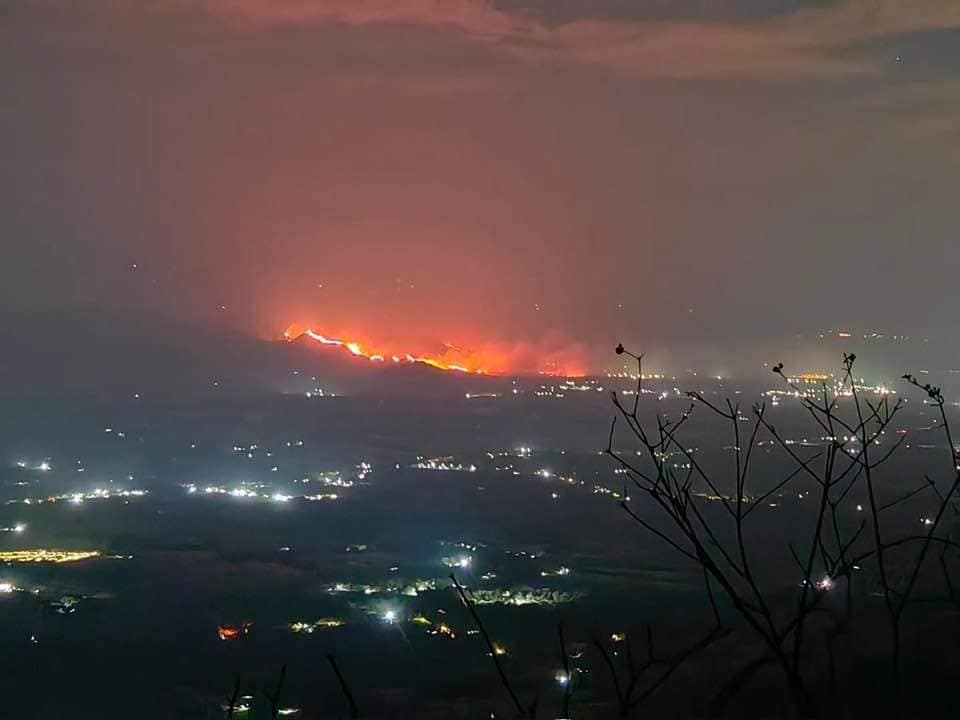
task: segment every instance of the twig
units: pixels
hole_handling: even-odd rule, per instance
[[[486,629],[472,601],[463,587],[452,572],[450,577],[461,600],[469,611],[478,629],[485,641],[499,677],[504,687],[507,691],[519,716],[523,718],[534,718],[536,705],[535,701],[529,708],[524,708],[506,675],[496,651],[496,647]]]
[[[241,688],[241,675],[238,673],[235,678],[234,686],[231,695],[228,699],[227,720],[232,720],[234,716],[235,711],[240,694]]]
[[[280,700],[286,676],[287,667],[285,663],[281,669],[280,676],[275,690],[271,693],[267,693],[267,697],[271,707],[271,720],[277,720],[279,716],[280,704]]]
[[[335,674],[342,693],[350,706],[351,716],[354,720],[360,717],[358,708],[353,695],[344,675],[340,669],[334,654],[328,654],[327,658]]]
[[[565,720],[570,718],[570,714],[569,710],[573,687],[573,677],[570,670],[569,661],[569,656],[566,647],[562,623],[558,623],[558,636],[565,677],[563,700],[563,714],[562,716]]]

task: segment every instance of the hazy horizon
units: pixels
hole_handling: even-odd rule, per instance
[[[955,177],[960,165],[956,44],[960,18],[953,2],[926,0],[908,6],[870,0],[691,3],[551,2],[508,0],[297,2],[154,0],[149,2],[18,0],[0,15],[0,83],[6,103],[0,122],[0,229],[3,239],[0,297],[7,310],[63,312],[79,305],[146,319],[155,315],[210,329],[273,338],[294,322],[330,334],[417,347],[449,342],[470,346],[593,355],[619,341],[646,347],[746,344],[833,328],[917,335],[951,329],[954,311],[944,300],[957,268]]]

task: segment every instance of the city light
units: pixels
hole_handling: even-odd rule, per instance
[[[411,467],[415,469],[437,471],[464,472],[476,472],[477,468],[474,464],[466,465],[458,462],[451,456],[445,456],[445,457],[425,459],[419,456],[417,460]]]
[[[87,492],[74,492],[52,496],[6,500],[6,504],[20,504],[29,505],[60,502],[67,501],[73,504],[80,504],[87,500],[103,500],[117,498],[143,497],[149,493],[145,490],[108,490],[100,488]]]
[[[818,590],[824,591],[828,591],[832,590],[835,586],[835,582],[832,578],[828,576],[823,577],[814,584]]]
[[[32,549],[28,550],[6,551],[0,552],[0,562],[11,563],[53,563],[58,564],[74,562],[100,557],[100,551],[73,551],[42,549]]]
[[[313,622],[303,621],[297,621],[290,624],[289,628],[292,632],[300,634],[312,634],[318,630],[339,628],[345,626],[347,622],[339,618],[322,618]]]

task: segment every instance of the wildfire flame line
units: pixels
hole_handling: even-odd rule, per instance
[[[310,329],[302,329],[295,326],[289,326],[282,336],[289,342],[293,342],[304,336],[322,345],[342,348],[355,356],[365,358],[372,362],[384,363],[389,361],[396,364],[423,364],[444,371],[483,375],[492,374],[482,367],[470,367],[460,364],[448,363],[438,358],[407,353],[397,354],[386,354],[366,349],[358,342],[326,337]],[[456,347],[448,345],[449,349]]]

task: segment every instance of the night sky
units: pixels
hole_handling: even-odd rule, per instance
[[[893,332],[949,327],[954,318],[953,285],[960,257],[957,227],[960,148],[960,6],[956,0],[697,0],[4,0],[0,10],[0,299],[8,316],[95,314],[168,318],[203,327],[274,338],[293,322],[336,334],[416,345],[440,341],[500,346],[607,347],[620,338],[638,343],[760,337],[844,326]]]

